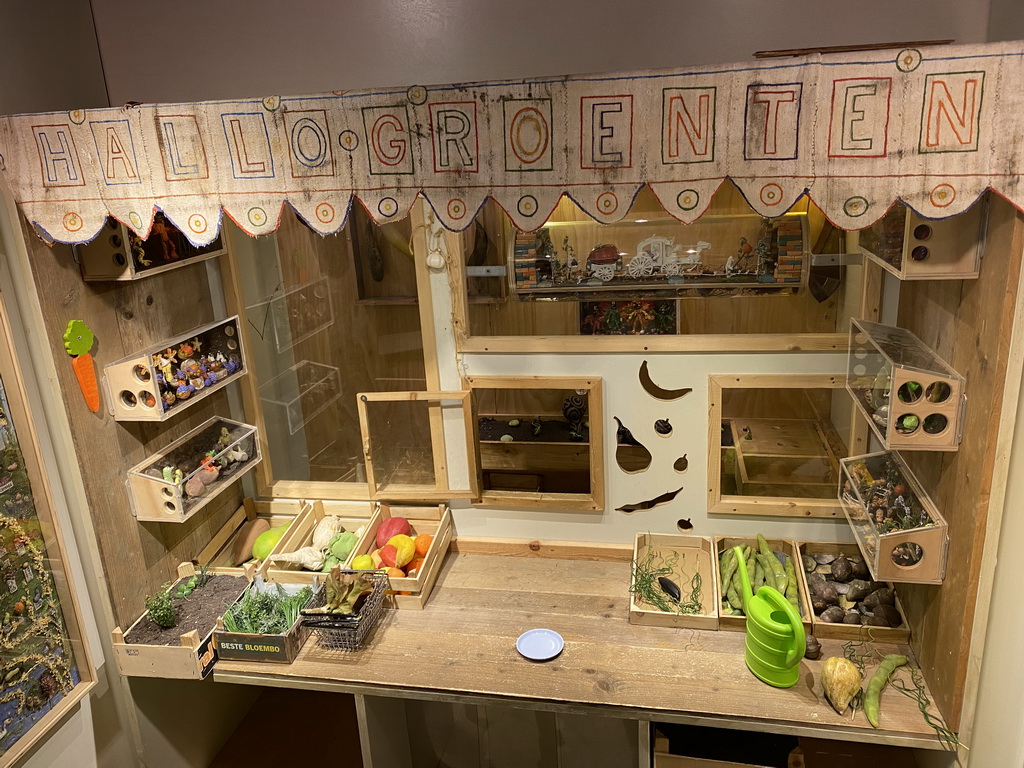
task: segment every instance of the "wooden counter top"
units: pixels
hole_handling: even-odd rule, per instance
[[[750,730],[936,749],[942,747],[913,700],[888,687],[881,696],[881,729],[872,730],[861,711],[841,718],[824,700],[819,679],[821,662],[801,662],[802,680],[795,688],[780,690],[761,683],[748,672],[743,661],[744,633],[634,626],[627,622],[629,563],[450,553],[425,610],[391,611],[363,649],[355,653],[322,650],[312,638],[292,665],[220,661],[213,672],[216,681],[460,702],[507,705]],[[554,661],[536,664],[519,656],[514,641],[524,630],[542,626],[559,632],[565,640],[565,651]],[[843,654],[841,641],[823,641],[823,658]],[[879,653],[910,652],[907,647],[878,644]]]

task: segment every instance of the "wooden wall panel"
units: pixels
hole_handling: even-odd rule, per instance
[[[218,392],[163,424],[118,423],[102,409],[95,415],[86,408],[61,338],[69,319],[81,319],[94,330],[97,341],[92,352],[100,376],[104,364],[215,319],[205,264],[195,264],[135,282],[117,283],[83,283],[69,246],[48,247],[22,222],[47,331],[47,343],[54,358],[102,560],[114,615],[122,627],[126,627],[144,610],[144,596],[174,576],[176,564],[195,557],[241,502],[241,492],[238,483],[184,524],[140,523],[132,516],[125,484],[126,470],[214,415],[229,414],[226,392]]]
[[[995,465],[997,436],[1003,424],[1001,406],[1009,356],[1024,240],[1024,217],[1009,204],[992,195],[989,231],[981,273],[977,280],[903,283],[901,292],[898,324],[919,336],[967,379],[967,404],[961,448],[954,453],[905,452],[901,454],[921,480],[948,522],[950,540],[947,574],[942,586],[901,585],[900,592],[913,632],[912,643],[942,713],[955,730],[959,725],[967,668],[994,472],[1008,471]]]

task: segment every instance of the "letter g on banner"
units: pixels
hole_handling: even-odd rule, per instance
[[[371,175],[408,175],[414,173],[414,164],[409,130],[411,122],[406,105],[363,107],[362,114],[366,145],[368,154],[369,170]]]

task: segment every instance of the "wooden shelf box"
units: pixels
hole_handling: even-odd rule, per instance
[[[327,507],[322,500],[313,500],[305,503],[303,509],[275,549],[273,555],[290,553],[311,545],[313,530],[327,516],[337,517],[342,523],[346,531],[356,532],[360,540],[364,537],[375,518],[371,516],[371,508],[367,502],[340,502]],[[279,581],[293,577],[298,580],[311,583],[316,575],[323,575],[318,571],[304,570],[299,564],[269,559],[260,570],[268,579]],[[359,547],[359,541],[341,567],[347,568]]]
[[[961,441],[966,381],[913,334],[903,329],[854,319],[851,323],[846,387],[881,443],[888,450],[957,450]]]
[[[859,245],[862,253],[891,273],[904,280],[965,279],[978,278],[982,251],[984,247],[984,232],[988,217],[988,199],[984,199],[959,216],[944,220],[926,220],[898,200],[885,215],[871,226],[858,233]]]
[[[255,427],[220,417],[213,417],[154,455],[129,470],[127,483],[133,510],[137,519],[144,521],[181,523],[190,518],[262,460],[259,438]]]
[[[217,659],[216,649],[213,644],[214,626],[202,637],[194,630],[181,635],[179,645],[163,645],[126,643],[125,639],[147,617],[144,612],[125,632],[119,626],[112,631],[112,642],[115,659],[121,674],[126,676],[180,679],[201,679],[206,677],[212,669]],[[167,590],[173,592],[180,581],[190,578],[198,573],[192,563],[183,563],[178,566],[178,579]],[[207,571],[212,575],[239,575],[237,569],[226,569],[212,568]],[[251,569],[245,576],[251,581],[253,575]],[[244,589],[239,591],[240,597]]]
[[[662,611],[642,600],[633,592],[631,583],[629,618],[631,624],[658,626],[683,627],[708,630],[718,630],[719,598],[718,580],[715,576],[713,540],[709,537],[662,534],[638,533],[634,542],[633,569],[650,553],[655,557],[653,563],[657,568],[672,564],[672,572],[668,577],[679,586],[684,601],[688,600],[693,589],[693,579],[699,574],[701,593],[700,601],[702,610],[698,613],[686,614]]]
[[[244,572],[247,568],[259,571],[263,562],[252,558],[249,531],[249,526],[259,520],[265,521],[267,529],[294,524],[297,514],[302,508],[297,501],[295,507],[284,512],[272,512],[263,505],[265,509],[259,510],[257,504],[250,498],[244,498],[243,503],[220,529],[214,535],[195,560],[224,572],[229,568],[237,568],[239,572]],[[278,508],[285,507],[286,501],[275,502]],[[279,549],[284,538],[283,536],[275,550]]]
[[[302,617],[298,618],[293,625],[283,632],[275,634],[260,634],[232,632],[225,628],[223,617],[218,617],[213,635],[213,642],[218,659],[242,661],[292,663],[311,633],[311,629],[302,625]],[[276,591],[278,584],[258,578],[245,590],[259,592]],[[312,587],[313,593],[318,589],[318,584],[288,583],[279,584],[288,595],[294,595],[307,586]],[[239,601],[245,598],[244,592]]]
[[[822,620],[811,610],[812,633],[819,639],[835,639],[855,642],[868,639],[872,642],[905,644],[910,642],[910,628],[898,594],[895,599],[895,605],[903,620],[902,625],[894,628],[826,622]],[[863,557],[857,544],[808,542],[798,544],[798,556],[809,554],[831,554]],[[812,600],[805,569],[801,567],[799,571],[799,579],[809,602]]]
[[[166,219],[162,213],[156,212],[150,236],[143,240],[114,218],[109,218],[100,234],[91,242],[75,247],[84,281],[134,281],[218,256],[226,252],[220,236],[208,245],[198,247],[191,244],[177,228]]]
[[[233,316],[225,320],[212,323],[166,340],[143,351],[104,366],[104,384],[111,413],[117,421],[165,421],[247,373],[247,363],[240,334],[238,316]],[[181,381],[181,385],[168,387],[160,384],[169,378],[173,381]]]
[[[715,537],[714,578],[717,585],[722,581],[719,565],[721,555],[727,548],[750,545],[756,551],[758,545],[757,538]],[[797,574],[798,609],[805,630],[810,633],[811,625],[811,613],[810,606],[805,588]],[[782,552],[787,558],[793,559],[795,571],[799,569],[799,555],[795,543],[789,540],[767,539],[768,543],[774,553]],[[741,615],[728,615],[720,609],[719,622],[719,629],[730,631],[746,631],[746,617]],[[725,599],[724,592],[720,596],[720,601]]]
[[[359,555],[368,554],[376,548],[375,539],[378,527],[386,519],[397,516],[405,517],[410,523],[412,537],[422,534],[429,534],[433,539],[425,557],[423,566],[415,577],[390,578],[394,607],[401,609],[422,609],[427,601],[440,572],[445,556],[449,549],[454,530],[450,509],[446,504],[427,506],[401,506],[382,503],[370,522],[352,554],[353,558]]]
[[[945,575],[948,544],[947,524],[919,482],[897,453],[879,452],[841,460],[842,476],[840,491],[840,501],[873,578],[879,581],[937,584],[941,583]]]

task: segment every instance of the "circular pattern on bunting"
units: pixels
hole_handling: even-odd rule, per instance
[[[198,234],[205,233],[208,227],[208,223],[205,217],[200,214],[193,214],[189,216],[187,223],[190,230]]]
[[[315,210],[315,214],[318,221],[325,224],[332,222],[334,220],[336,213],[334,207],[328,203],[324,202],[318,204]]]
[[[525,217],[530,217],[537,213],[538,209],[538,202],[534,196],[527,194],[521,197],[517,203],[517,210],[519,214]]]
[[[700,197],[699,193],[693,189],[685,189],[678,194],[676,202],[679,208],[685,211],[690,211],[697,207],[699,203]]]
[[[338,141],[339,145],[345,150],[350,152],[355,150],[359,144],[359,137],[353,130],[344,130],[339,134]]]
[[[70,232],[76,232],[82,229],[84,222],[83,218],[75,212],[69,211],[64,216],[62,221],[64,228]]]
[[[420,86],[412,86],[407,89],[407,97],[410,102],[415,105],[421,105],[426,102],[428,91],[424,86]]]
[[[447,213],[450,218],[454,220],[461,220],[466,214],[467,208],[465,202],[457,197],[449,201],[447,205]]]
[[[250,223],[254,226],[260,227],[266,224],[268,219],[265,210],[260,207],[253,207],[248,210],[247,217]]]
[[[897,69],[903,72],[910,72],[916,69],[922,62],[923,58],[920,50],[912,48],[908,48],[900,51],[896,59],[896,63]]]
[[[141,215],[134,211],[130,211],[128,217],[129,221],[133,227],[137,230],[141,230],[143,227],[143,220]]]
[[[68,116],[72,123],[79,125],[84,123],[86,115],[85,110],[81,109],[76,109],[68,112]]]
[[[763,186],[760,191],[760,199],[763,204],[767,206],[775,206],[782,202],[783,196],[783,191],[780,185],[773,183],[768,183]]]
[[[273,96],[269,97],[262,98],[262,103],[265,109],[269,111],[275,111],[281,106],[281,98],[278,96]]]
[[[954,187],[947,183],[942,183],[933,188],[930,194],[930,201],[935,207],[944,208],[949,206],[956,199],[956,191]]]
[[[395,215],[398,211],[398,205],[396,200],[390,197],[386,197],[381,199],[378,205],[378,211],[382,216],[391,217]]]
[[[608,215],[614,214],[618,207],[618,198],[612,191],[606,191],[597,197],[596,202],[598,210],[601,214]]]
[[[847,216],[854,217],[858,217],[864,215],[870,207],[870,205],[866,198],[862,196],[854,196],[847,199],[844,204],[843,209]]]

